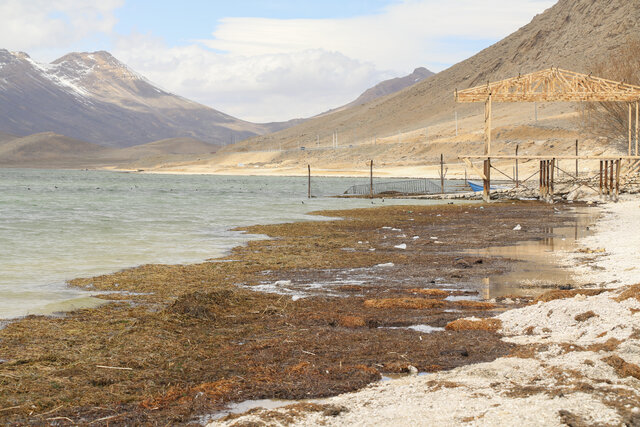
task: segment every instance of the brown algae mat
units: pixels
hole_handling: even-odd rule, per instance
[[[105,292],[101,297],[111,303],[96,309],[82,310],[54,317],[31,316],[11,323],[0,331],[0,420],[5,424],[111,425],[128,424],[198,424],[199,417],[222,409],[229,402],[268,398],[296,399],[317,398],[355,390],[380,379],[382,374],[408,372],[411,366],[426,373],[494,359],[515,351],[515,346],[502,342],[493,327],[471,330],[460,326],[444,328],[463,316],[490,317],[506,306],[479,301],[478,288],[482,278],[509,270],[514,263],[502,258],[480,258],[461,255],[464,250],[548,237],[550,227],[570,224],[575,218],[566,205],[554,206],[533,202],[401,207],[397,206],[322,213],[342,219],[249,227],[245,231],[272,237],[235,248],[226,258],[193,265],[147,265],[108,275],[72,281],[70,285]],[[277,291],[279,286],[288,289],[286,296],[255,291],[266,285]],[[522,231],[513,231],[514,224],[521,224]],[[404,242],[407,249],[396,248]]]

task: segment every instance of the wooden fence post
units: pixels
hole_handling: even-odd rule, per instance
[[[519,187],[518,166],[518,160],[517,156],[518,156],[519,145],[517,145],[516,148],[515,153],[516,157],[515,162],[515,187],[517,188]]]
[[[440,161],[441,170],[440,171],[441,189],[441,194],[444,194],[444,165],[443,154],[441,154]]]
[[[603,160],[600,160],[600,164],[599,181],[599,196],[602,197],[603,193],[603,164],[604,166]]]
[[[610,196],[613,197],[614,191],[614,160],[611,160],[610,163],[610,184],[609,188],[610,192]]]
[[[370,197],[372,200],[373,196],[373,160],[371,160],[370,163]]]
[[[578,154],[579,150],[578,145],[578,141],[576,138],[575,149],[576,160],[575,163],[575,175],[577,179],[579,172],[579,165],[577,156],[580,154]]]
[[[491,165],[490,158],[487,158],[484,162],[484,172],[485,178],[483,181],[483,199],[486,203],[490,201],[490,179]]]
[[[554,176],[556,160],[555,158],[551,160],[550,171],[550,193],[553,198],[554,192]]]
[[[616,201],[618,201],[620,188],[620,169],[622,161],[623,160],[620,159],[616,160],[616,176],[615,193]]]
[[[310,200],[311,196],[311,177],[310,164],[308,164],[308,197]]]

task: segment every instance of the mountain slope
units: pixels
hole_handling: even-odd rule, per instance
[[[462,117],[481,112],[482,106],[465,104],[455,105],[453,95],[455,88],[461,89],[554,66],[588,73],[592,65],[619,47],[630,37],[640,35],[640,10],[637,1],[613,0],[605,2],[597,0],[560,0],[557,4],[534,18],[530,23],[509,36],[472,57],[417,84],[394,94],[377,99],[365,104],[324,115],[265,138],[258,137],[237,146],[268,147],[296,147],[300,140],[307,138],[312,142],[320,134],[321,144],[329,145],[334,129],[342,135],[350,135],[355,144],[361,139],[394,134],[400,130],[416,129],[452,120],[454,110]]]
[[[412,73],[406,76],[387,80],[380,83],[362,93],[357,99],[344,106],[349,107],[355,106],[369,102],[381,97],[389,95],[397,92],[435,75],[436,74],[423,67],[420,67],[415,69]]]
[[[10,140],[18,138],[18,136],[3,132],[0,131],[0,144],[2,144],[4,142],[10,141]]]
[[[96,157],[108,153],[111,149],[94,144],[89,143],[71,138],[51,132],[44,132],[19,138],[15,138],[4,142],[0,142],[0,165],[5,165],[12,166],[30,164],[42,166],[64,162],[77,161],[83,159]]]
[[[48,131],[107,146],[121,147],[141,144],[165,138],[192,137],[209,143],[221,145],[273,130],[286,125],[274,124],[263,125],[246,122],[160,89],[131,70],[107,52],[81,53],[69,54],[49,64],[37,64],[25,53],[15,53],[0,49],[0,127],[2,131],[22,135]]]
[[[154,156],[192,154],[209,154],[216,151],[217,147],[211,144],[206,143],[193,138],[170,138],[136,146],[119,149],[114,153],[119,158],[130,160],[146,157]]]

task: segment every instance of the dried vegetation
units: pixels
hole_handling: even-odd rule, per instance
[[[421,340],[422,333],[403,328],[418,323],[442,327],[462,316],[489,316],[488,305],[477,302],[445,301],[434,296],[407,297],[407,291],[429,282],[428,277],[471,281],[508,267],[502,260],[487,259],[471,268],[457,267],[457,253],[464,249],[514,241],[521,237],[502,224],[516,222],[527,226],[530,239],[546,235],[540,220],[558,224],[571,217],[555,214],[551,206],[534,203],[510,205],[493,204],[481,210],[469,206],[401,207],[334,212],[345,220],[249,227],[247,231],[272,236],[272,240],[255,241],[234,249],[224,262],[207,262],[195,265],[147,265],[104,276],[73,280],[72,285],[99,291],[130,291],[101,296],[112,303],[93,310],[82,310],[51,318],[33,316],[12,323],[0,331],[0,420],[6,424],[81,424],[94,423],[115,425],[191,423],[196,416],[220,410],[226,402],[265,398],[303,398],[327,396],[354,390],[380,378],[380,372],[401,372],[411,365],[425,372],[493,359],[508,353],[514,346],[500,341],[493,319],[485,320],[482,328],[451,327]],[[340,298],[319,295],[294,301],[288,296],[258,293],[239,287],[290,277],[313,283],[321,274],[393,262],[398,268],[379,271],[380,284],[344,287]],[[414,243],[403,253],[393,250],[394,238],[383,238],[382,226],[402,227],[407,233],[448,235],[447,244]],[[346,247],[357,247],[357,241],[370,241],[378,250],[342,251]],[[464,312],[444,312],[443,307],[466,305]],[[460,215],[463,211],[473,209],[477,215]]]
[[[581,103],[580,108],[580,113],[581,122],[584,128],[595,135],[607,137],[620,142],[620,147],[626,150],[628,133],[629,119],[628,104],[621,102],[599,102],[597,103]],[[640,38],[630,38],[615,51],[611,52],[610,56],[594,66],[592,70],[594,75],[629,84],[640,85]],[[635,111],[631,118],[635,123]]]

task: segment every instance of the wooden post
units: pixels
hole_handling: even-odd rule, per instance
[[[484,172],[485,178],[483,181],[483,200],[486,202],[490,202],[490,177],[491,167],[490,158],[487,158],[484,162]]]
[[[616,160],[616,176],[615,193],[616,201],[618,200],[620,187],[620,175],[621,159],[617,159],[619,160]]]
[[[490,155],[491,147],[491,127],[492,105],[492,98],[490,93],[485,103],[485,125],[484,140],[485,144],[484,149],[484,155]]]
[[[636,101],[636,157],[638,154],[638,121],[640,118],[640,114],[638,111],[638,101]]]
[[[545,198],[549,195],[549,160],[545,160],[544,163],[544,178],[545,178],[544,182],[544,186]]]
[[[440,172],[441,188],[441,194],[444,194],[444,165],[443,154],[441,154],[440,163],[441,168]]]
[[[539,188],[540,196],[542,199],[544,195],[543,192],[543,186],[544,176],[543,167],[544,161],[542,160],[540,160],[539,167]]]
[[[600,164],[599,183],[599,196],[602,197],[603,191],[603,160],[600,160]]]
[[[370,198],[373,198],[373,160],[371,160],[370,163]]]
[[[517,145],[516,147],[515,156],[516,154],[515,165],[515,182],[516,180],[515,187],[517,188],[519,187],[518,162],[517,156],[518,156],[519,145]]]
[[[610,160],[610,179],[609,192],[610,196],[613,196],[614,190],[614,160]]]
[[[609,194],[608,189],[608,171],[609,167],[608,166],[609,161],[607,160],[605,160],[604,165],[604,193],[606,197]]]
[[[577,179],[579,172],[579,166],[578,159],[577,157],[576,159],[575,170],[575,175]],[[578,155],[579,149],[578,145],[578,141],[576,138],[575,148],[575,152],[576,158]]]
[[[308,197],[310,200],[311,196],[311,177],[310,164],[308,164]]]
[[[551,160],[550,169],[550,193],[552,197],[554,194],[554,176],[556,160],[555,158]]]
[[[628,132],[628,155],[631,156],[632,138],[632,105],[633,104],[629,103],[629,111]]]

